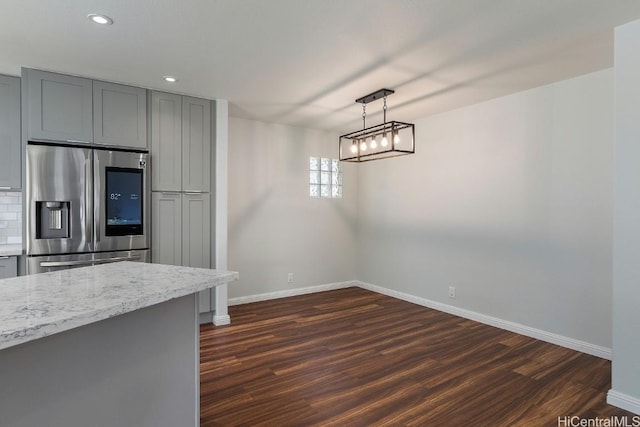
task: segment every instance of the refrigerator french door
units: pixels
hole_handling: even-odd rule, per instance
[[[72,146],[37,144],[29,143],[26,150],[26,235],[27,274],[126,260],[149,262],[149,192],[147,172],[149,154],[141,152],[95,149]]]

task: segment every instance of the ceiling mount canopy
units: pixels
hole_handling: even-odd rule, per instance
[[[386,122],[387,96],[393,94],[394,90],[386,89],[381,89],[357,99],[355,103],[361,103],[363,108],[363,129],[340,136],[339,141],[339,157],[341,161],[362,162],[393,157],[415,153],[415,128],[413,124],[396,121]],[[366,104],[383,98],[383,123],[367,128],[366,123]]]

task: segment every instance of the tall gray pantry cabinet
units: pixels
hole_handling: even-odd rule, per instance
[[[211,268],[211,145],[211,101],[202,99],[154,91],[150,95],[151,118],[152,192],[152,262],[204,268]],[[200,293],[200,313],[212,312],[210,290]]]
[[[21,127],[20,78],[0,75],[0,190],[21,189]]]

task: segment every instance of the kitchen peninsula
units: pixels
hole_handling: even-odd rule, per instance
[[[239,273],[186,267],[128,262],[115,263],[0,280],[0,425],[10,427],[42,425],[53,426],[197,426],[199,422],[199,357],[198,292],[236,280]]]

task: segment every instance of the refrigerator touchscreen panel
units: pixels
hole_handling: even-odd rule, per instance
[[[105,232],[106,236],[115,236],[138,235],[143,234],[143,169],[106,167],[105,205],[106,209],[106,227]]]

